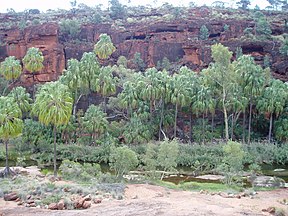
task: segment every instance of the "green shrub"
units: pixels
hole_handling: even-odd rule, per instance
[[[70,37],[75,39],[77,37],[81,30],[81,24],[78,20],[74,19],[65,19],[67,20],[62,20],[60,23],[60,30],[62,34],[66,34],[70,36]]]
[[[177,166],[177,158],[179,154],[179,144],[177,139],[175,139],[171,141],[168,141],[167,139],[163,141],[162,141],[159,147],[159,150],[157,158],[158,166],[160,166],[163,170],[164,171],[174,171]]]
[[[63,177],[66,179],[78,179],[84,181],[88,181],[98,176],[101,172],[101,168],[99,164],[92,164],[84,163],[82,166],[80,163],[67,160],[64,160],[59,168]]]
[[[110,161],[109,166],[110,164],[111,169],[115,171],[117,177],[121,177],[125,174],[126,174],[131,170],[135,169],[138,164],[138,159],[136,153],[127,147],[125,145],[124,147],[120,147],[112,149],[110,156]]]

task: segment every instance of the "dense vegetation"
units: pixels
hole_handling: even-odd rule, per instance
[[[85,52],[80,60],[68,59],[67,68],[57,82],[35,85],[34,74],[42,69],[44,57],[38,48],[30,48],[22,61],[23,65],[33,75],[33,88],[30,92],[32,96],[22,87],[15,85],[22,71],[21,62],[11,55],[1,63],[0,71],[2,78],[0,104],[0,137],[5,145],[5,156],[0,153],[0,158],[6,158],[6,168],[4,174],[9,176],[10,170],[8,164],[9,153],[8,146],[13,146],[12,152],[16,152],[15,160],[29,154],[41,164],[54,161],[54,175],[56,175],[56,160],[65,160],[104,163],[109,163],[118,177],[137,167],[146,170],[156,170],[171,171],[179,165],[193,167],[196,172],[209,171],[217,169],[221,172],[235,175],[243,169],[243,165],[253,165],[252,170],[263,162],[288,164],[288,150],[286,142],[288,138],[288,85],[271,77],[269,62],[263,66],[257,65],[251,56],[242,54],[241,49],[237,49],[236,59],[232,60],[233,53],[226,47],[217,43],[211,46],[213,60],[209,67],[197,73],[185,66],[172,66],[168,59],[163,59],[156,68],[147,68],[141,57],[140,53],[136,53],[132,61],[136,69],[130,69],[124,56],[119,57],[116,65],[107,65],[101,64],[105,59],[109,59],[115,48],[109,35],[103,33],[94,47],[94,52]],[[257,22],[256,35],[263,39],[271,37],[271,29],[263,13],[257,11],[252,13]],[[62,20],[61,32],[76,40],[79,28],[76,20]],[[110,19],[129,18],[129,12],[117,1],[111,1]],[[206,40],[208,35],[207,26],[201,26],[199,40]],[[287,38],[282,46],[279,55],[287,56]],[[87,109],[79,109],[79,101],[86,101]],[[253,30],[247,28],[246,37],[255,37]],[[247,1],[240,1],[242,9],[247,9]],[[181,14],[173,10],[174,19]],[[232,181],[231,176],[227,176],[227,182]]]

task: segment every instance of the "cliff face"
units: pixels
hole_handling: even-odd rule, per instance
[[[235,53],[237,47],[241,47],[244,54],[250,54],[255,57],[257,63],[262,64],[265,56],[269,56],[272,72],[274,76],[283,80],[288,80],[288,61],[279,54],[280,42],[275,40],[253,41],[241,38],[244,34],[244,31],[247,27],[254,28],[254,24],[253,20],[237,20],[233,19],[217,20],[209,21],[209,15],[210,11],[207,9],[191,11],[192,16],[182,19],[170,21],[160,21],[141,23],[124,24],[121,28],[111,24],[83,25],[79,34],[79,39],[77,43],[73,40],[68,40],[61,35],[59,29],[59,25],[54,22],[33,26],[26,28],[22,31],[16,28],[6,30],[0,28],[0,41],[4,42],[0,47],[0,61],[2,61],[8,56],[13,55],[20,59],[24,56],[29,47],[38,47],[42,51],[45,58],[44,64],[45,68],[35,76],[38,82],[44,82],[56,80],[65,67],[65,64],[69,58],[75,58],[80,59],[83,53],[93,50],[93,46],[101,33],[108,33],[118,50],[112,55],[112,59],[115,63],[121,54],[128,59],[133,59],[134,54],[138,51],[148,67],[154,66],[166,56],[172,62],[176,62],[182,65],[186,65],[197,71],[208,66],[211,61],[211,52],[210,48],[212,44],[219,42],[227,46]],[[286,33],[281,20],[276,23],[272,23],[272,34],[276,36]],[[198,41],[199,31],[202,25],[206,25],[209,30],[209,39],[204,41]],[[28,86],[32,83],[32,76],[24,69],[21,79],[22,84]],[[0,17],[1,22],[6,18]],[[224,27],[229,25],[228,29]]]

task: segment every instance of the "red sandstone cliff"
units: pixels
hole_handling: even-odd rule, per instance
[[[44,64],[45,68],[35,76],[38,82],[45,82],[57,79],[65,67],[65,62],[70,58],[74,58],[81,59],[83,52],[92,51],[93,47],[101,33],[108,33],[112,38],[113,42],[116,46],[117,50],[111,57],[116,61],[121,54],[131,60],[135,53],[139,52],[148,66],[155,66],[158,61],[166,57],[172,62],[177,62],[180,64],[189,66],[195,70],[199,70],[207,66],[211,61],[210,47],[213,43],[220,42],[235,52],[237,47],[241,47],[244,54],[251,54],[259,64],[263,63],[264,56],[268,56],[271,61],[271,68],[274,76],[283,80],[288,80],[288,61],[279,54],[280,42],[271,40],[259,41],[250,41],[241,39],[244,29],[248,27],[254,27],[254,20],[216,19],[211,19],[210,15],[211,9],[203,8],[205,9],[191,11],[192,15],[184,19],[169,21],[162,21],[135,23],[129,24],[124,22],[124,27],[118,28],[113,24],[100,24],[96,25],[90,24],[83,25],[79,34],[79,40],[76,44],[73,40],[64,40],[59,31],[59,25],[55,22],[51,22],[40,25],[29,26],[22,31],[16,28],[0,29],[0,41],[2,41],[2,46],[0,43],[0,61],[3,61],[6,56],[13,55],[20,59],[24,56],[29,47],[37,47],[41,49],[45,58]],[[283,27],[284,20],[280,19],[276,22],[272,24],[273,35],[280,35],[284,33],[288,30]],[[209,30],[209,39],[205,41],[198,41],[199,30],[202,25],[206,25]],[[29,86],[32,80],[31,74],[24,70],[21,79],[22,84]],[[0,14],[0,22],[4,21],[8,17]],[[224,24],[229,25],[229,30],[224,30]]]

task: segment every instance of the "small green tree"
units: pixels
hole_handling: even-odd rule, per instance
[[[106,113],[105,113],[98,107],[94,105],[90,105],[85,114],[83,118],[83,123],[84,129],[90,133],[92,133],[92,140],[95,141],[100,135],[104,133],[108,126],[108,122],[106,118]]]
[[[156,177],[156,170],[158,165],[157,160],[157,150],[156,148],[157,146],[151,143],[150,142],[147,146],[147,148],[145,154],[143,158],[143,161],[145,165],[144,168],[146,171],[150,171],[149,174],[152,178]]]
[[[68,36],[68,38],[76,39],[79,34],[81,30],[81,25],[79,21],[80,20],[72,19],[63,19],[65,20],[61,20],[60,25],[60,31],[64,36]]]
[[[116,50],[115,46],[114,46],[110,36],[106,34],[101,34],[99,37],[99,41],[95,44],[94,49],[94,51],[99,58],[101,59],[105,59],[109,58],[112,53]]]
[[[44,67],[43,63],[44,59],[42,52],[39,49],[39,48],[32,47],[28,49],[28,50],[22,61],[23,61],[24,66],[31,74],[32,72],[33,82],[33,94],[32,96],[34,100],[35,92],[35,74],[36,72],[40,72],[43,68]]]
[[[268,22],[265,17],[261,17],[257,20],[256,27],[256,33],[264,38],[267,38],[271,36],[272,32],[271,27],[270,29],[270,24]]]
[[[208,28],[204,25],[202,25],[200,29],[199,35],[199,39],[202,40],[207,40],[209,37],[209,32]]]
[[[225,183],[229,185],[231,185],[235,182],[235,178],[239,177],[241,172],[242,170],[243,172],[243,161],[245,153],[240,143],[231,141],[229,141],[223,146],[224,156],[222,160],[222,164],[217,168],[225,174]]]
[[[158,156],[157,161],[158,161],[158,165],[162,168],[164,172],[170,171],[174,171],[177,166],[177,164],[176,160],[178,156],[179,152],[179,147],[177,138],[171,141],[170,141],[166,140],[162,141],[159,148]],[[163,172],[161,179],[162,180],[164,176],[164,174]]]
[[[12,98],[13,98],[14,102],[17,104],[20,109],[22,113],[27,113],[31,108],[31,101],[30,94],[25,91],[27,90],[23,87],[19,86],[17,87],[12,89],[12,91],[7,95]]]
[[[3,75],[5,79],[9,81],[12,80],[12,82],[20,76],[22,72],[22,67],[19,60],[17,60],[14,56],[10,56],[6,58],[5,59],[1,64],[0,67],[0,71],[1,75]]]
[[[137,69],[137,70],[142,71],[146,68],[146,65],[144,61],[141,56],[141,53],[137,52],[134,54],[133,62],[135,65]]]
[[[21,134],[23,126],[23,122],[21,118],[22,116],[21,110],[11,97],[7,97],[1,96],[0,99],[0,138],[4,141],[6,152],[6,161],[5,168],[3,174],[7,178],[11,173],[8,162],[8,145],[9,139],[16,137]]]
[[[37,116],[39,121],[45,125],[53,124],[54,142],[54,176],[57,177],[57,170],[56,157],[57,159],[56,150],[56,143],[57,129],[59,126],[68,124],[71,116],[73,104],[73,100],[70,94],[69,89],[67,86],[59,82],[51,82],[43,85],[39,90],[36,95],[36,99],[33,105],[32,112],[35,116]]]
[[[125,146],[123,147],[119,147],[112,149],[110,155],[109,159],[110,163],[109,164],[111,169],[115,171],[118,178],[121,177],[123,177],[123,175],[136,168],[138,164],[138,159],[136,153],[127,147]]]
[[[287,37],[281,46],[279,52],[280,50],[281,55],[284,55],[282,56],[288,57],[288,37]]]

